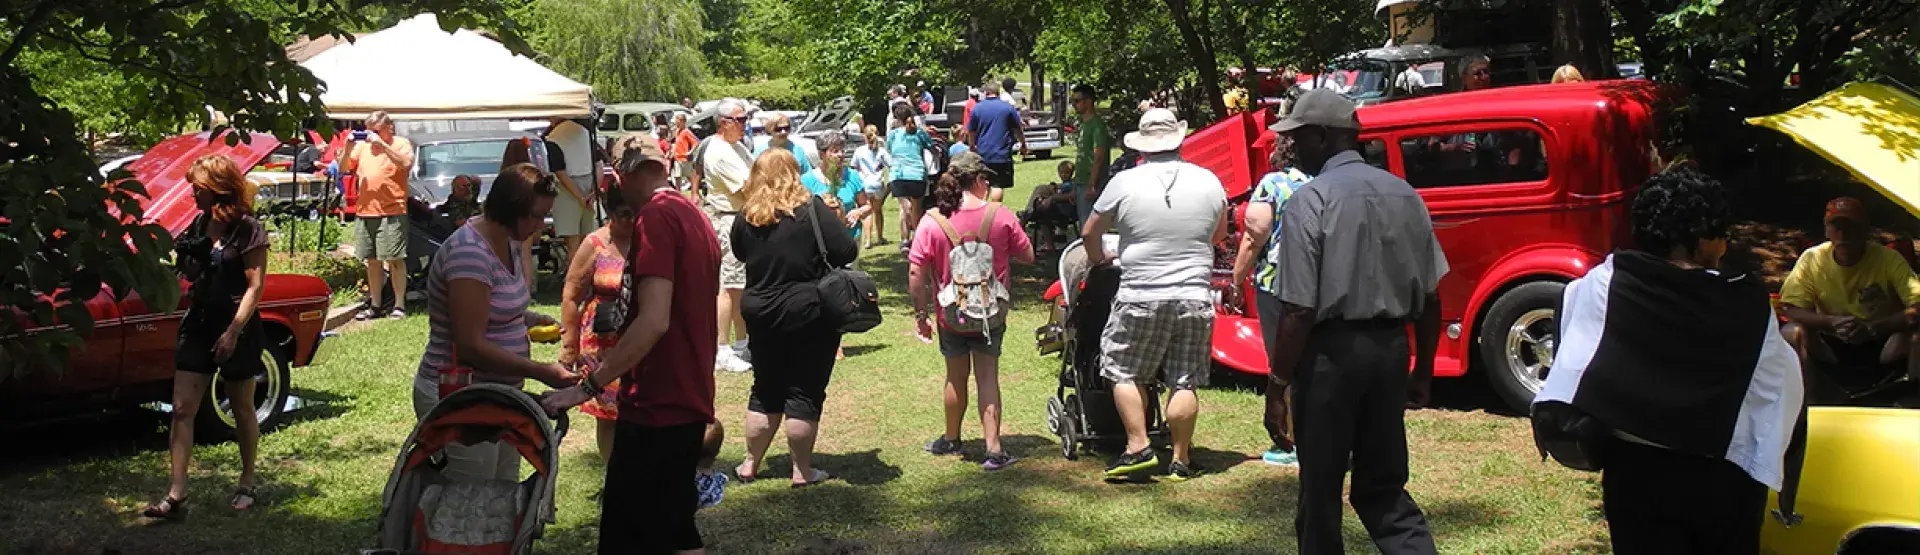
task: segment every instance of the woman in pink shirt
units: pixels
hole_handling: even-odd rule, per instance
[[[961,455],[960,430],[967,402],[967,380],[970,372],[976,377],[980,404],[980,414],[987,451],[982,467],[992,472],[1012,464],[1015,460],[1004,452],[1000,440],[1001,407],[998,380],[998,364],[1005,328],[1003,323],[980,333],[965,333],[948,329],[943,318],[937,333],[940,350],[946,361],[945,433],[924,448],[934,455]],[[969,151],[954,157],[935,188],[933,208],[955,231],[972,236],[984,229],[986,236],[976,238],[993,248],[993,273],[1002,287],[1011,288],[1009,262],[1034,263],[1035,257],[1031,242],[1012,210],[988,200],[990,170],[978,154]],[[936,332],[931,310],[935,308],[935,292],[952,281],[949,271],[949,255],[955,245],[932,210],[919,223],[909,251],[909,287],[915,307],[916,328],[923,341],[932,342]]]

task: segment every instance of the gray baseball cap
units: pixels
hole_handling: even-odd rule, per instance
[[[1328,128],[1360,130],[1360,125],[1355,112],[1355,104],[1343,95],[1327,89],[1313,89],[1294,102],[1290,112],[1281,120],[1269,128],[1276,132],[1285,133],[1306,126],[1317,126]]]
[[[953,157],[949,165],[949,170],[954,173],[966,175],[976,175],[985,174],[992,175],[997,173],[988,166],[980,155],[970,150]]]

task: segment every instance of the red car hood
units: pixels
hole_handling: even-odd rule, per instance
[[[244,172],[256,165],[281,144],[272,135],[253,133],[245,140],[229,146],[222,136],[216,138],[205,132],[172,137],[157,144],[127,168],[149,193],[143,204],[146,221],[164,226],[172,235],[178,236],[200,213],[193,199],[192,187],[185,179],[194,160],[202,156],[216,154],[227,156]]]

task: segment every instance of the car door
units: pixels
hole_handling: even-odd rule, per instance
[[[1386,145],[1401,174],[1423,197],[1433,220],[1436,235],[1446,255],[1451,270],[1439,286],[1445,321],[1462,321],[1471,296],[1482,277],[1499,261],[1530,246],[1555,242],[1564,223],[1557,220],[1555,190],[1548,181],[1544,147],[1549,137],[1543,128],[1531,122],[1478,122],[1422,127],[1393,133]]]
[[[175,349],[180,323],[191,304],[184,294],[189,284],[183,279],[180,286],[183,294],[177,310],[170,312],[158,312],[136,293],[129,293],[119,304],[124,329],[126,359],[124,366],[127,383],[171,380],[175,370]]]

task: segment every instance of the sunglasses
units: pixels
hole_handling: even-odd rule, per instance
[[[1473,71],[1469,74],[1478,76],[1481,75],[1490,75],[1490,70],[1482,68]]]
[[[736,123],[743,123],[747,122],[749,118],[745,116],[722,116],[720,119],[724,121],[730,121]]]
[[[780,126],[772,128],[772,132],[777,133],[786,133],[791,131],[791,126]]]

